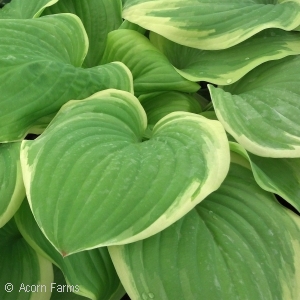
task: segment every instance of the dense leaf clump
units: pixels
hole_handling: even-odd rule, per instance
[[[300,15],[300,1],[140,0],[13,0],[0,3],[0,299],[74,299],[119,300],[126,295],[133,300],[207,299],[212,300],[293,300],[299,298],[300,292]]]

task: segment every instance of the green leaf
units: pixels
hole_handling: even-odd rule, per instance
[[[0,9],[0,19],[29,19],[39,17],[39,16],[43,11],[46,7],[50,6],[57,2],[59,0],[32,0],[28,1],[20,0],[12,0],[11,2],[6,4],[4,8]]]
[[[198,84],[188,81],[178,74],[168,60],[157,48],[153,46],[147,38],[138,32],[126,29],[119,29],[109,33],[108,36],[106,49],[102,59],[102,63],[109,63],[115,61],[121,61],[129,68],[133,75],[134,85],[134,90],[137,95],[150,93],[153,92],[173,90],[184,92],[195,92],[200,88]]]
[[[93,67],[99,65],[105,48],[107,35],[110,31],[117,29],[122,24],[121,9],[122,4],[120,0],[90,0],[86,1],[68,0],[61,0],[54,5],[46,9],[43,14],[46,15],[50,14],[69,13],[77,15],[83,23],[89,39],[89,49],[83,65],[85,67]]]
[[[153,32],[150,35],[150,40],[169,60],[176,69],[180,75],[189,80],[194,81],[205,81],[220,85],[227,85],[235,82],[244,76],[248,72],[264,62],[282,58],[291,55],[300,54],[300,33],[296,32],[288,32],[276,29],[269,29],[261,32],[241,43],[228,49],[216,51],[207,51],[188,47],[177,44]]]
[[[199,114],[209,119],[214,120],[218,120],[216,115],[214,111],[206,111],[202,112]]]
[[[69,14],[62,14],[35,19],[23,20],[0,20],[0,41],[1,45],[0,54],[0,103],[1,107],[0,116],[0,142],[21,140],[29,132],[37,130],[36,125],[45,127],[44,121],[49,121],[49,117],[58,111],[63,104],[72,99],[83,99],[100,90],[111,88],[123,89],[127,91],[132,91],[132,78],[129,70],[120,62],[88,69],[80,68],[88,48],[88,40],[81,22],[77,16]]]
[[[27,199],[22,204],[15,216],[16,223],[23,237],[33,249],[59,267],[62,271],[71,290],[77,294],[96,300],[98,299],[105,300],[119,300],[124,294],[124,290],[120,282],[110,258],[106,247],[96,249],[82,252],[63,258],[45,237],[39,228],[31,212]],[[52,285],[52,291],[61,292],[61,286],[60,282],[54,281],[55,284]]]
[[[168,92],[152,93],[150,94],[142,95],[139,99],[147,115],[148,121],[148,125],[154,126],[157,122],[168,114],[177,111],[182,111],[189,112],[197,114],[201,112],[201,107],[198,101],[192,96],[188,94],[172,91]]]
[[[261,157],[248,153],[255,178],[258,184],[264,189],[271,192],[278,194],[296,208],[300,213],[300,158],[265,158]]]
[[[30,205],[36,220],[43,232],[55,247],[64,255],[102,246],[127,243],[148,237],[162,230],[173,223],[189,211],[210,193],[217,189],[227,174],[229,163],[229,147],[224,129],[218,121],[212,121],[198,115],[184,112],[175,112],[163,118],[155,126],[150,140],[142,142],[147,124],[146,115],[137,98],[127,92],[115,90],[105,90],[81,101],[71,101],[63,106],[44,133],[34,141],[23,141],[21,148],[21,162],[26,191]]]
[[[87,298],[68,291],[61,291],[61,289],[55,288],[53,288],[51,296],[51,300],[80,300],[89,299]],[[57,285],[59,287],[67,286],[68,285],[66,281],[65,280],[64,276],[60,269],[53,265],[54,277],[54,281]]]
[[[238,164],[232,163],[228,175],[220,188],[209,196],[189,213],[167,229],[147,239],[126,245],[109,247],[109,251],[120,278],[131,299],[143,300],[162,299],[217,299],[228,300],[237,299],[278,300],[295,299],[299,296],[300,266],[300,245],[299,241],[300,227],[299,219],[296,215],[280,205],[275,199],[273,195],[264,191],[256,184],[250,170]]]
[[[25,190],[23,182],[21,167],[20,162],[20,147],[21,143],[9,143],[7,144],[0,144],[0,210],[0,228],[6,224],[13,216],[18,209],[22,202],[25,196]]]
[[[47,260],[38,254],[28,245],[19,232],[13,218],[5,226],[0,229],[0,263],[1,267],[0,284],[0,298],[7,300],[36,300],[41,299],[46,300],[50,299],[51,291],[50,283],[53,281],[53,275],[52,264]],[[14,290],[6,291],[11,288]]]
[[[147,30],[141,27],[136,24],[130,22],[126,20],[124,20],[119,28],[120,29],[127,29],[134,30],[144,35],[147,31]]]
[[[262,189],[279,195],[287,201],[300,212],[300,160],[299,158],[272,158],[260,157],[247,152],[242,146],[234,142],[230,142],[230,149],[241,155],[250,162],[254,177],[256,181]]]
[[[279,158],[296,157],[300,157],[300,125],[299,121],[300,107],[300,75],[299,71],[300,65],[300,56],[290,57],[279,60],[265,63],[253,70],[233,85],[227,86],[222,89],[209,86],[210,91],[217,116],[224,127],[234,138],[241,145],[248,151],[259,156]]]
[[[170,40],[182,45],[205,50],[216,50],[229,48],[246,40],[257,33],[268,28],[277,28],[289,31],[300,25],[300,5],[299,0],[292,0],[288,1],[284,0],[278,1],[273,0],[269,1],[259,0],[254,1],[246,0],[212,0],[208,2],[205,0],[175,0],[171,1],[167,0],[126,0],[123,10],[123,17],[129,21],[161,35]]]

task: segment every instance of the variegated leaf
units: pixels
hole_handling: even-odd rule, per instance
[[[72,99],[82,99],[100,90],[111,88],[123,89],[127,91],[132,91],[132,77],[130,71],[120,62],[88,69],[80,68],[88,48],[88,40],[81,21],[77,16],[69,14],[60,14],[36,19],[22,20],[0,20],[0,107],[0,125],[1,129],[0,138],[1,142],[21,140],[28,132],[40,132],[63,104]]]
[[[269,29],[261,32],[241,43],[233,47],[224,50],[210,51],[197,49],[180,45],[152,32],[150,35],[150,40],[169,60],[176,69],[180,75],[189,80],[194,81],[205,81],[220,85],[226,85],[234,83],[254,68],[267,61],[278,59],[291,55],[295,55],[300,54],[300,33],[296,32],[288,32],[277,29]]]
[[[225,128],[235,139],[239,143],[248,151],[259,156],[278,158],[300,157],[300,124],[299,120],[300,110],[300,86],[298,82],[300,81],[300,56],[288,57],[280,60],[267,62],[254,69],[235,84],[222,88],[209,87],[216,113],[218,118]]]
[[[142,142],[147,124],[146,115],[138,99],[128,92],[113,90],[106,90],[81,101],[71,101],[65,104],[41,136],[33,141],[22,142],[21,161],[26,191],[32,211],[39,226],[50,241],[64,256],[77,252],[102,246],[127,243],[142,239],[159,232],[179,219],[219,186],[226,176],[229,165],[229,147],[224,129],[218,121],[212,121],[198,115],[184,112],[177,112],[167,115],[155,125],[151,139]]]
[[[162,300],[185,299],[201,300],[206,299],[215,300],[219,299],[228,300],[236,299],[259,300],[276,300],[299,299],[300,269],[300,218],[279,204],[273,195],[261,189],[256,183],[252,175],[251,171],[238,163],[232,163],[228,175],[219,189],[210,195],[189,213],[167,229],[147,239],[126,245],[108,247],[120,278],[131,299],[142,300],[158,299]]]
[[[27,199],[25,199],[15,216],[16,223],[23,237],[34,250],[60,268],[67,283],[70,287],[69,291],[85,297],[95,300],[99,299],[104,300],[119,300],[124,294],[124,290],[120,282],[110,258],[106,247],[96,249],[82,252],[63,258],[59,252],[55,249],[42,233],[37,224],[30,209]],[[61,292],[60,283],[55,279],[52,285],[52,292],[57,295]]]
[[[83,23],[89,39],[89,47],[87,55],[83,63],[83,67],[93,67],[99,65],[105,49],[107,34],[111,31],[119,28],[122,22],[121,12],[122,8],[121,0],[88,0],[84,1],[72,0],[60,0],[54,5],[48,8],[44,11],[43,15],[63,13],[71,13],[77,15]]]
[[[241,155],[250,162],[253,174],[256,181],[264,190],[280,195],[284,199],[300,212],[300,158],[269,158],[257,156],[248,152],[240,145],[234,142],[230,142],[230,146],[231,150]]]
[[[273,0],[269,1],[259,0],[254,1],[248,0],[209,0],[171,0],[126,0],[123,9],[123,17],[129,21],[161,35],[179,44],[195,48],[207,50],[216,50],[229,48],[246,40],[257,33],[268,28],[277,28],[289,31],[294,29],[300,25],[300,4],[299,0],[285,0],[277,1]]]
[[[17,143],[0,144],[0,228],[6,224],[13,216],[18,209],[22,202],[25,196],[25,190],[23,182],[21,167],[20,162],[20,147],[21,143],[17,142]]]
[[[172,90],[184,92],[195,92],[200,88],[198,84],[188,81],[176,72],[171,64],[168,60],[157,48],[153,46],[147,38],[140,33],[129,29],[120,29],[109,33],[107,43],[106,49],[101,62],[104,63],[109,63],[115,61],[121,61],[129,68],[133,75],[134,89],[135,94],[138,95],[162,91],[168,91]]]
[[[0,277],[0,299],[11,300],[37,300],[41,299],[46,300],[50,299],[51,293],[51,283],[53,280],[53,271],[51,262],[50,262],[35,252],[22,237],[17,227],[14,219],[11,219],[4,227],[0,228],[0,264],[1,268]]]

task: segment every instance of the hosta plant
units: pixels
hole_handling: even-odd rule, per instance
[[[200,0],[14,0],[0,2],[0,228],[0,299],[19,299],[168,300],[220,300],[300,300],[300,1]]]

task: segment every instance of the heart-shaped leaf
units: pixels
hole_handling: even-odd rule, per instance
[[[1,268],[0,285],[0,299],[11,300],[22,300],[41,299],[46,300],[50,299],[51,293],[51,287],[50,285],[53,280],[53,273],[52,264],[47,260],[38,254],[28,245],[19,232],[14,219],[11,219],[5,226],[0,229],[0,264]]]
[[[20,147],[21,143],[9,143],[7,144],[0,144],[0,228],[6,224],[13,216],[18,209],[22,202],[25,196],[25,190],[22,175],[20,161]]]
[[[27,199],[25,199],[15,216],[15,220],[19,230],[26,241],[35,251],[43,256],[61,269],[67,282],[77,294],[96,300],[98,299],[107,300],[120,299],[125,293],[110,258],[106,247],[85,251],[63,258],[59,252],[53,247],[40,230],[31,212]],[[52,291],[59,291],[59,284],[55,279]]]
[[[299,120],[300,110],[300,73],[300,56],[292,56],[279,60],[266,62],[253,70],[233,85],[227,86],[222,89],[209,86],[210,91],[217,116],[224,127],[245,149],[254,154],[259,156],[279,158],[288,157],[300,157],[300,124]]]
[[[83,65],[85,67],[93,67],[99,65],[105,48],[107,35],[109,32],[119,28],[122,22],[121,11],[121,0],[91,0],[87,1],[67,0],[61,0],[54,5],[47,8],[43,13],[43,15],[63,13],[72,13],[77,15],[83,23],[89,39],[89,49]]]
[[[245,40],[264,29],[271,28],[280,28],[288,31],[292,30],[300,25],[300,5],[299,0],[282,1],[272,0],[268,1],[262,0],[248,1],[250,0],[209,0],[171,0],[126,0],[123,9],[123,17],[131,22],[157,33],[179,44],[195,48],[207,50],[216,50],[229,48]]]
[[[227,85],[235,82],[244,76],[248,72],[264,62],[282,58],[287,56],[300,54],[300,33],[296,32],[288,32],[276,29],[269,29],[261,32],[241,43],[233,47],[224,50],[212,51],[202,50],[188,47],[177,44],[159,35],[152,32],[150,35],[150,40],[169,60],[176,69],[180,75],[189,80],[194,81],[205,81],[220,85]]]
[[[137,95],[155,92],[172,90],[184,92],[195,92],[200,88],[198,84],[189,81],[179,75],[168,60],[157,48],[153,46],[147,38],[140,33],[132,30],[124,29],[121,29],[110,32],[108,35],[106,48],[101,63],[109,63],[115,61],[119,61],[125,64],[129,68],[132,73],[134,82],[134,91]]]
[[[80,68],[88,48],[88,40],[81,22],[77,16],[69,14],[49,16],[36,19],[20,20],[0,20],[0,103],[1,107],[0,114],[0,141],[12,141],[21,140],[28,132],[37,131],[40,127],[44,127],[63,104],[72,99],[83,99],[100,90],[111,88],[123,89],[127,91],[132,91],[132,77],[130,71],[120,62],[88,69]]]
[[[236,163],[232,163],[229,173],[219,189],[210,195],[189,213],[167,229],[147,239],[126,245],[109,247],[110,253],[121,280],[131,299],[149,300],[154,299],[166,300],[181,299],[193,299],[197,300],[208,299],[214,300],[219,299],[230,300],[234,299],[265,300],[275,300],[298,299],[299,295],[300,273],[300,221],[299,217],[279,204],[273,195],[261,189],[256,183],[250,170]]]
[[[97,93],[84,101],[71,101],[63,106],[44,133],[34,141],[23,141],[21,148],[21,161],[27,196],[37,223],[52,244],[64,255],[102,246],[127,243],[148,237],[162,230],[173,223],[189,211],[210,193],[217,189],[227,174],[229,163],[229,147],[224,129],[218,121],[212,121],[198,115],[182,112],[173,113],[160,120],[155,126],[150,140],[142,142],[147,123],[146,115],[138,99],[128,92],[113,90],[108,90]]]

